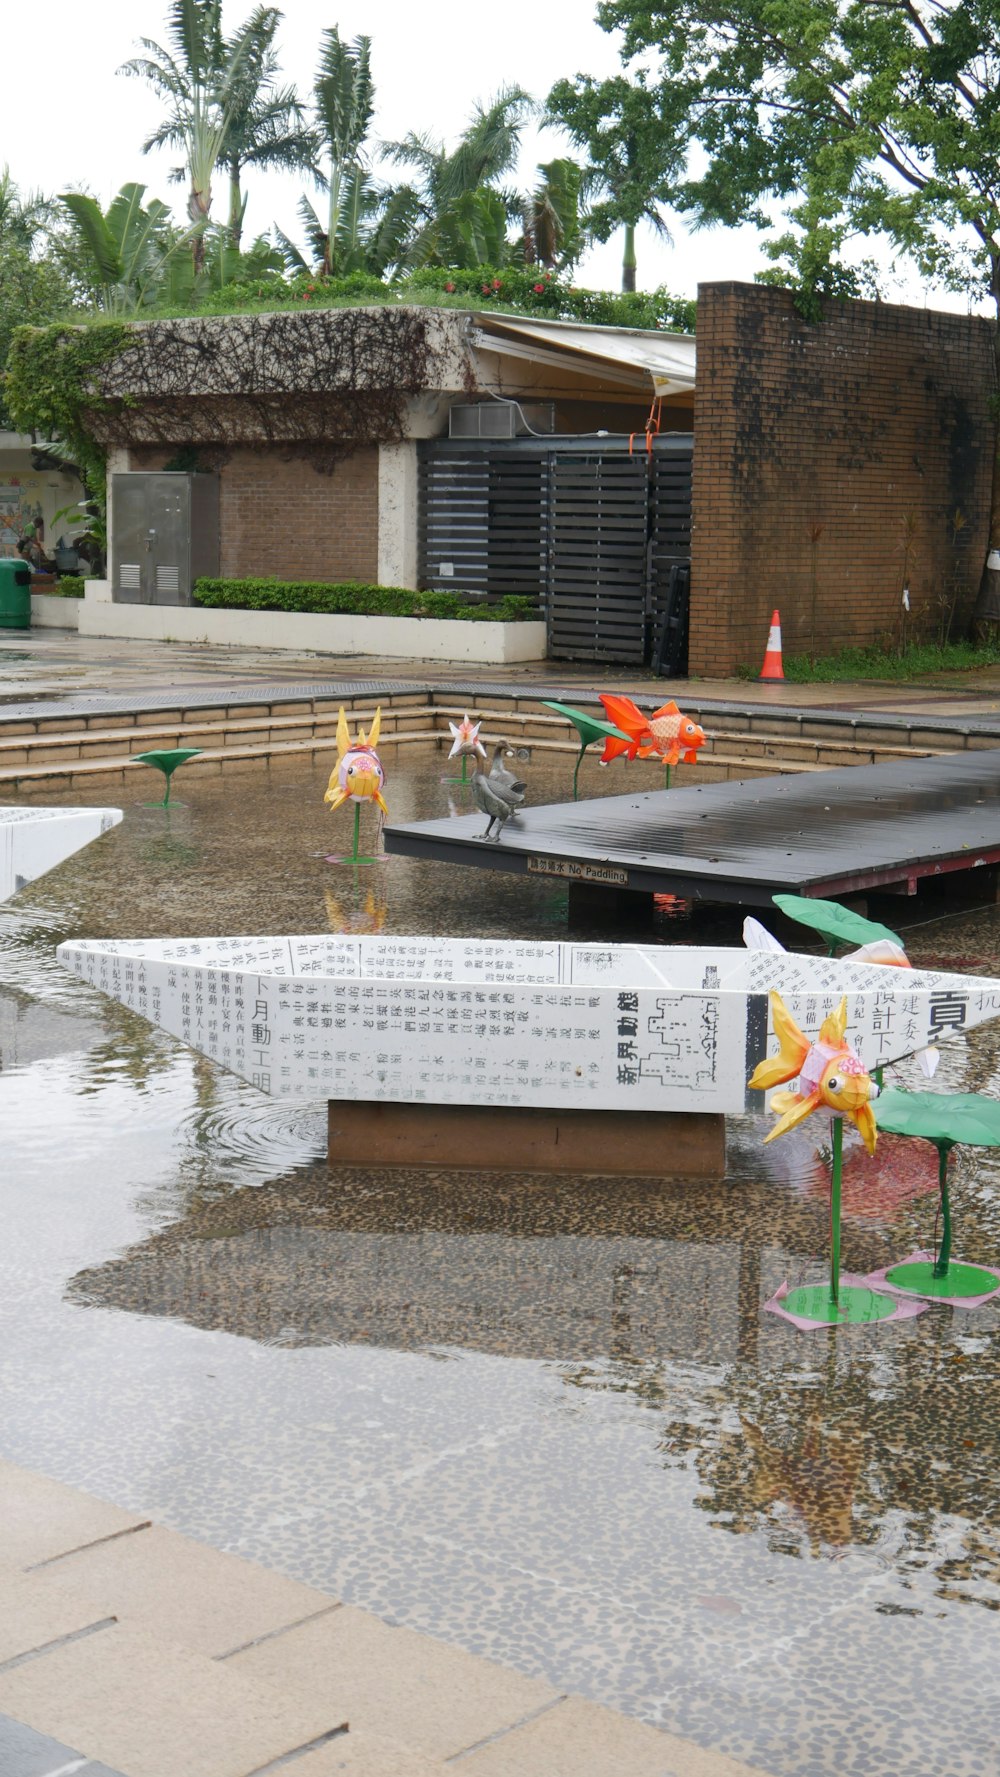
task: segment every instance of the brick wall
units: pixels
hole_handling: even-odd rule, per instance
[[[226,577],[275,577],[292,580],[377,580],[378,544],[378,451],[374,448],[358,451],[338,463],[331,474],[319,473],[304,459],[284,460],[279,453],[265,449],[236,449],[229,454],[220,471],[221,576]],[[131,469],[160,469],[174,453],[168,449],[141,448],[130,451]]]
[[[810,651],[814,596],[818,653],[898,633],[904,577],[909,585],[915,631],[936,634],[940,600],[958,587],[959,629],[970,617],[987,546],[993,426],[989,406],[994,380],[990,323],[980,319],[864,302],[831,303],[819,324],[801,320],[787,292],[752,285],[718,284],[699,288],[695,414],[690,671],[703,677],[762,660],[771,608],[780,608],[785,654]],[[955,533],[957,510],[967,522]]]
[[[338,463],[331,474],[320,474],[302,459],[283,460],[276,452],[235,450],[220,472],[221,573],[224,577],[271,576],[292,580],[377,580],[378,547],[378,452],[373,448],[362,450]]]

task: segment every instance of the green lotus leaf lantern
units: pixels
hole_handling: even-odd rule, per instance
[[[784,894],[776,894],[771,897],[775,905],[788,917],[815,930],[828,940],[830,956],[835,954],[838,944],[863,946],[882,939],[901,946],[900,937],[884,925],[867,919],[834,901]]]
[[[1000,1102],[975,1094],[946,1094],[885,1090],[873,1105],[879,1131],[930,1141],[938,1149],[942,1234],[934,1259],[918,1259],[887,1268],[886,1279],[895,1289],[930,1298],[978,1297],[997,1290],[997,1278],[992,1272],[976,1266],[955,1262],[951,1258],[952,1226],[948,1179],[948,1159],[953,1147],[962,1144],[1000,1148]]]
[[[542,700],[544,705],[563,717],[576,729],[581,743],[573,775],[573,798],[578,800],[578,774],[586,749],[595,742],[612,738],[629,742],[629,738],[620,729],[600,718],[594,717],[571,706],[552,700]]]
[[[134,761],[152,766],[163,773],[165,781],[165,793],[162,803],[158,806],[167,807],[170,801],[171,781],[174,771],[193,757],[197,756],[205,749],[197,748],[177,748],[179,749],[155,750],[133,755]]]

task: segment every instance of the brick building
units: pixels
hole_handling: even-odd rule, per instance
[[[642,662],[654,644],[667,568],[690,556],[690,671],[704,676],[759,662],[771,608],[780,607],[787,651],[820,653],[898,633],[906,590],[913,633],[934,633],[953,610],[956,634],[970,617],[986,551],[994,428],[992,339],[987,321],[869,302],[831,303],[819,323],[804,322],[787,292],[753,285],[713,284],[699,289],[697,345],[682,337],[435,309],[330,310],[147,323],[134,328],[129,348],[105,372],[93,427],[110,444],[112,475],[186,466],[218,477],[218,570],[221,574],[524,591],[548,608],[552,653]],[[662,400],[659,440],[647,453],[644,427],[653,397]],[[455,439],[453,410],[484,407],[488,420],[465,416]]]

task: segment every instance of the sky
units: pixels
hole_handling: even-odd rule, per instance
[[[487,101],[505,84],[519,84],[542,100],[556,79],[582,71],[603,78],[620,70],[615,40],[594,23],[594,0],[508,0],[487,9],[465,0],[285,0],[278,44],[284,76],[307,98],[313,82],[320,31],[336,23],[343,38],[370,35],[377,102],[372,138],[394,139],[412,130],[454,143],[476,101]],[[36,0],[30,14],[32,44],[42,52],[5,83],[0,123],[0,165],[6,162],[22,190],[87,189],[107,205],[121,184],[135,179],[183,214],[183,189],[167,181],[176,156],[164,151],[143,156],[140,144],[160,119],[159,101],[145,83],[116,74],[142,37],[165,41],[166,0],[101,0],[84,16],[77,0]],[[638,238],[638,279],[643,288],[662,284],[675,295],[694,296],[699,281],[752,278],[767,263],[756,228],[689,231],[672,217],[670,243],[643,229]],[[302,238],[295,207],[303,190],[321,202],[299,175],[255,174],[248,181],[247,238],[277,223],[294,239]],[[589,251],[574,275],[580,284],[598,288],[620,287],[621,235]],[[561,133],[532,127],[525,132],[520,182],[529,188],[537,162],[572,150]],[[884,293],[890,300],[965,310],[965,299],[927,291],[914,276],[886,276]],[[250,13],[252,0],[227,0],[224,18],[230,32]],[[227,208],[224,179],[218,179],[212,213],[221,221]]]

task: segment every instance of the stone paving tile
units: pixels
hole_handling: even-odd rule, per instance
[[[64,1600],[73,1596],[102,1605],[104,1612],[211,1657],[226,1654],[261,1636],[333,1607],[335,1599],[258,1565],[156,1526],[138,1535],[84,1549],[38,1574],[38,1579],[49,1580]]]
[[[751,1767],[573,1696],[529,1722],[456,1761],[452,1769],[463,1777],[755,1777]]]
[[[104,1538],[113,1537],[148,1522],[142,1514],[127,1512],[82,1492],[0,1460],[0,1562],[12,1567],[27,1567]]]
[[[108,1766],[91,1761],[75,1750],[7,1716],[0,1716],[0,1772],[3,1777],[71,1777],[114,1777],[122,1777]]]
[[[66,1594],[55,1587],[43,1584],[41,1576],[0,1572],[0,1665],[69,1635],[76,1634],[113,1614],[83,1598]],[[0,1777],[7,1776],[0,1760]]]
[[[351,1731],[295,1761],[288,1768],[288,1777],[340,1777],[341,1772],[347,1777],[448,1777],[455,1768],[426,1758],[391,1740],[375,1734]]]
[[[367,1611],[346,1607],[237,1656],[226,1665],[289,1694],[334,1697],[354,1729],[383,1733],[432,1758],[445,1759],[532,1714],[560,1695],[552,1686],[410,1630],[390,1627]]]
[[[244,1777],[345,1724],[344,1712],[328,1701],[270,1690],[223,1665],[146,1633],[118,1626],[0,1674],[0,1710],[67,1743],[83,1746],[92,1757],[133,1777]]]

